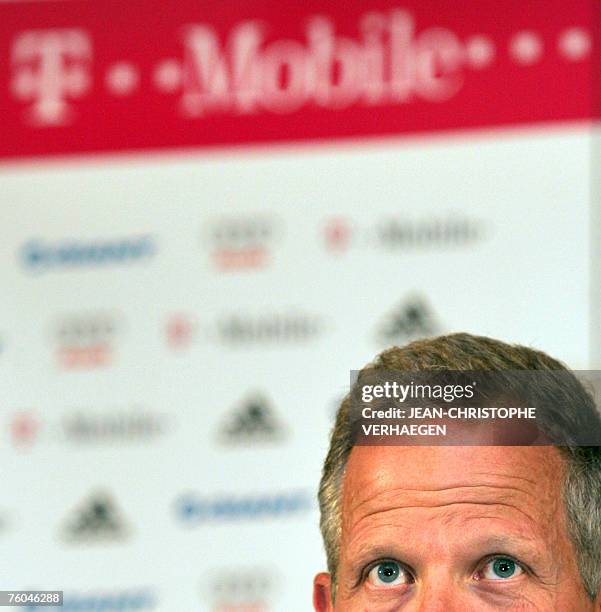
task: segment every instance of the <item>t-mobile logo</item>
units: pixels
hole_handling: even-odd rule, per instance
[[[55,126],[69,123],[73,114],[68,100],[83,96],[91,88],[90,67],[92,56],[92,45],[89,35],[82,29],[51,29],[25,31],[18,35],[12,46],[12,59],[13,73],[12,90],[15,96],[21,100],[34,103],[27,111],[27,118],[34,124],[40,126]]]

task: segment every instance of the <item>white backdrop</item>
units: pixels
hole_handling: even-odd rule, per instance
[[[11,561],[2,569],[5,587],[60,588],[78,598],[129,594],[133,602],[114,609],[234,610],[233,603],[257,601],[257,610],[309,610],[312,574],[324,567],[314,499],[336,400],[345,392],[350,369],[360,367],[386,346],[426,334],[464,330],[539,347],[581,369],[588,365],[589,197],[591,135],[584,127],[437,138],[227,153],[148,156],[4,167],[1,269],[6,290],[1,301],[4,428],[2,448],[4,531],[1,542]],[[107,256],[110,241],[137,243],[153,245],[122,259]],[[108,496],[116,531],[90,509],[100,492]],[[96,244],[105,249],[105,260],[86,255],[82,246]],[[37,263],[22,249],[37,239]],[[186,499],[197,507],[187,515],[181,508]]]

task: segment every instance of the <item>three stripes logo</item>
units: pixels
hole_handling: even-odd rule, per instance
[[[276,416],[270,403],[263,394],[255,393],[245,398],[227,417],[219,431],[218,435],[220,442],[226,445],[247,445],[279,442],[285,438],[287,434],[286,428]]]
[[[62,529],[62,539],[69,543],[84,543],[117,542],[124,540],[129,533],[129,528],[118,509],[112,496],[104,491],[97,491],[84,500],[73,512]]]
[[[378,340],[384,344],[403,344],[421,338],[438,334],[441,330],[440,324],[431,307],[425,299],[420,296],[412,296],[403,303],[389,315],[377,334]]]

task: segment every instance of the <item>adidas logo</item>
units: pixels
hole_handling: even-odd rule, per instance
[[[73,516],[68,520],[63,530],[63,540],[72,543],[90,543],[112,541],[122,541],[127,535],[129,530],[119,512],[111,496],[104,492],[96,492],[88,498],[73,512]]]
[[[425,300],[417,295],[407,300],[389,316],[378,332],[378,340],[386,344],[403,344],[419,338],[440,334],[440,325],[431,308]]]
[[[286,432],[282,423],[277,419],[271,406],[264,396],[257,394],[248,398],[229,416],[219,432],[219,438],[222,443],[229,444],[248,444],[281,441],[285,436]]]

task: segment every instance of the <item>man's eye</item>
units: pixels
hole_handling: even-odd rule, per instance
[[[504,580],[516,577],[524,573],[524,571],[520,564],[508,557],[497,557],[489,560],[480,572],[481,578],[492,580]]]
[[[368,575],[368,580],[373,586],[380,587],[394,586],[411,582],[411,576],[398,562],[392,561],[383,561],[374,566],[370,571]]]

